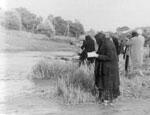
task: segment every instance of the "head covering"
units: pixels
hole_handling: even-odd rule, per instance
[[[96,34],[95,37],[96,41],[99,46],[105,41],[105,34],[104,34],[100,32]]]
[[[92,37],[89,35],[88,34],[85,38],[86,41],[88,41],[92,40]]]
[[[132,32],[132,37],[134,37],[138,36],[138,33],[135,31]]]

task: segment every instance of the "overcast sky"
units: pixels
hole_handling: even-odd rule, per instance
[[[128,26],[132,28],[134,27],[141,26],[150,26],[150,0],[0,0],[0,4],[4,3],[5,1],[5,7],[1,5],[1,7],[10,9],[13,8],[20,7],[24,7],[31,11],[32,12],[42,16],[45,17],[49,14],[53,14],[55,16],[61,16],[65,19],[72,19],[70,20],[78,19],[84,26],[86,30],[92,28],[98,30],[114,30],[116,27],[121,26]]]

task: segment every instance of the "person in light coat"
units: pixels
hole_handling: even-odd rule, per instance
[[[130,52],[132,67],[133,72],[134,70],[137,71],[142,75],[144,74],[141,72],[141,68],[143,64],[143,57],[144,53],[143,55],[144,49],[144,44],[145,40],[143,36],[138,32],[138,33],[135,31],[132,32],[132,38],[127,42],[127,46],[128,44],[131,48],[130,47]]]

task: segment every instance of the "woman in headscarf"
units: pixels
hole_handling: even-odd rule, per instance
[[[90,64],[94,63],[94,58],[92,57],[88,58],[90,57],[87,57],[87,53],[90,52],[95,51],[95,45],[94,41],[90,35],[87,35],[85,38],[84,42],[83,40],[83,46],[82,44],[81,49],[84,51],[82,51],[80,59],[83,60],[87,59],[88,63],[86,64]]]
[[[110,37],[109,33],[106,33],[106,35],[102,34],[104,33],[99,33],[95,36],[98,46],[99,46],[98,49],[96,58],[95,63],[95,84],[99,91],[99,97],[100,101],[105,103],[106,105],[109,102],[111,102],[120,95],[119,87],[120,83],[119,78],[118,58],[115,46],[112,39]]]
[[[115,46],[117,53],[118,57],[120,55],[121,51],[121,47],[120,46],[118,38],[119,39],[115,34],[112,34],[111,36]]]
[[[130,46],[131,48],[131,52],[130,50],[131,54],[131,60],[133,71],[135,70],[136,71],[140,73],[140,75],[144,76],[143,75],[143,74],[140,68],[141,68],[143,63],[143,59],[144,45],[145,40],[143,36],[142,36],[140,32],[138,33],[135,31],[132,32],[132,37],[126,44]]]

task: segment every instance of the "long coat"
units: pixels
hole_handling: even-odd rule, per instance
[[[143,55],[144,50],[144,46],[145,38],[142,36],[138,36],[131,38],[127,43],[128,46],[129,44],[131,48],[130,48],[131,62],[133,67],[138,67],[142,66],[143,62],[143,57],[144,53]]]
[[[99,54],[99,57],[96,59],[95,64],[95,82],[96,86],[100,89],[109,90],[114,89],[112,90],[117,89],[118,89],[120,84],[119,77],[119,76],[118,59],[116,49],[114,44],[113,41],[109,40],[110,39],[105,39],[102,44],[98,49],[97,54]]]
[[[81,49],[84,49],[86,53],[87,52],[90,52],[95,51],[95,45],[94,41],[91,37],[87,37],[87,39],[83,41],[83,46],[82,44]]]
[[[84,60],[87,59],[89,63],[93,63],[95,58],[89,58],[87,57],[87,53],[90,52],[95,51],[95,43],[93,39],[89,36],[86,36],[86,40],[83,41],[83,46],[82,44],[81,49],[83,49],[82,53],[80,55],[80,60]]]

